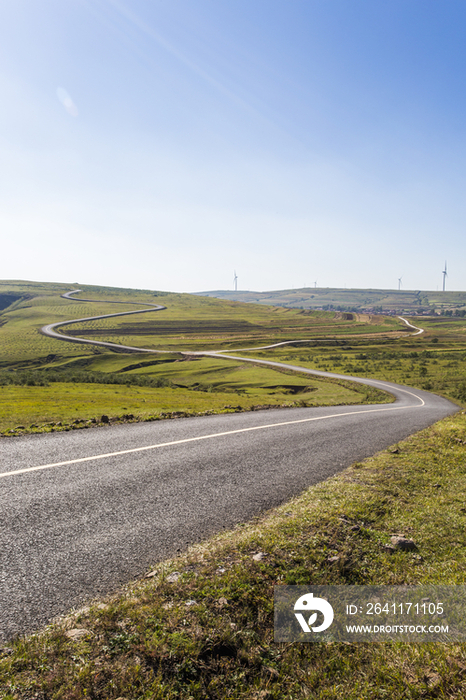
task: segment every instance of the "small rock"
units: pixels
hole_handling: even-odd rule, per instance
[[[180,572],[179,572],[176,571],[169,574],[166,579],[168,583],[176,583],[179,579],[181,575]]]
[[[339,555],[335,555],[335,556],[328,557],[327,560],[330,563],[336,563],[340,560],[340,556]]]
[[[264,559],[267,555],[267,553],[261,552],[260,552],[256,554],[251,558],[255,561],[260,561]]]
[[[190,607],[194,605],[197,605],[197,601],[193,600],[189,600],[185,602],[186,607]]]
[[[407,538],[400,536],[392,536],[391,541],[395,548],[402,551],[413,551],[418,549],[417,546],[412,539]]]
[[[225,597],[221,597],[218,601],[219,608],[220,607],[222,608],[229,604],[226,598]]]
[[[83,615],[87,615],[90,611],[90,607],[88,606],[84,606],[81,608],[76,610],[75,613],[76,616]]]
[[[101,418],[101,422],[104,423],[109,423],[109,417],[106,415],[102,415]]]
[[[89,635],[90,631],[84,628],[75,628],[65,632],[66,636],[71,639],[74,640],[78,640],[85,636]]]

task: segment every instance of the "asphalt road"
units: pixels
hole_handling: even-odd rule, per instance
[[[151,565],[197,541],[281,503],[308,487],[459,409],[441,397],[412,389],[385,384],[398,398],[392,405],[270,410],[238,414],[105,427],[70,432],[5,439],[0,441],[0,641],[40,628],[44,623],[93,597],[115,590],[119,585],[140,575]]]
[[[154,350],[101,341],[85,339],[67,335],[63,333],[58,333],[56,329],[68,325],[109,318],[165,310],[166,306],[155,304],[145,304],[148,308],[122,312],[72,319],[45,325],[39,330],[42,334],[62,341],[88,345],[94,345],[102,347],[107,347],[115,351],[124,352],[150,353],[155,354],[163,352],[163,351]],[[77,289],[68,292],[60,296],[70,301],[117,304],[136,305],[140,306],[141,302],[105,301],[81,298],[75,299],[72,295],[79,293],[81,290]]]

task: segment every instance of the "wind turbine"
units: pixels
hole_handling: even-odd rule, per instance
[[[236,271],[234,271],[234,287],[236,292],[237,290],[237,285],[238,277],[236,273]]]
[[[398,279],[398,289],[400,292],[401,288],[401,285],[402,277],[401,277],[399,278]]]
[[[445,292],[446,283],[447,271],[447,263],[445,260],[445,267],[443,273],[442,271],[443,277],[443,291]]]

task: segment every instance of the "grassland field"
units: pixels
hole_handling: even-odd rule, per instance
[[[358,404],[364,402],[377,402],[390,400],[388,395],[370,388],[339,381],[315,381],[303,375],[288,374],[249,365],[200,359],[192,362],[189,374],[178,366],[161,367],[158,372],[151,366],[148,374],[114,375],[105,383],[88,381],[93,377],[70,373],[77,381],[52,381],[48,379],[63,379],[60,373],[44,377],[37,373],[26,372],[24,378],[25,384],[20,386],[12,384],[1,386],[0,430],[6,435],[76,429],[119,420],[132,421],[242,411],[275,406],[296,406]],[[159,373],[163,380],[157,379]]]
[[[0,696],[6,700],[150,700],[295,700],[302,697],[320,700],[386,700],[463,699],[466,695],[466,643],[425,644],[391,643],[274,644],[273,639],[273,586],[279,584],[466,584],[466,414],[466,326],[464,319],[436,317],[411,320],[426,329],[422,335],[409,336],[396,319],[344,319],[333,313],[303,314],[298,310],[258,310],[256,306],[234,308],[201,305],[196,316],[201,321],[225,308],[223,320],[247,320],[261,328],[248,347],[263,344],[263,340],[308,338],[310,344],[251,351],[250,356],[294,363],[329,371],[381,378],[433,390],[457,401],[460,412],[320,484],[277,509],[194,547],[175,559],[158,564],[143,579],[56,622],[39,634],[11,641],[0,653]],[[36,336],[32,331],[46,322],[94,314],[99,304],[87,305],[55,299],[55,295],[69,289],[66,285],[42,289],[42,302],[15,301],[0,314],[0,341],[7,327],[11,346],[0,358],[2,373],[31,385],[6,384],[0,387],[2,401],[8,391],[47,391],[59,386],[71,392],[55,415],[83,401],[75,412],[80,418],[92,390],[114,406],[129,408],[131,395],[138,403],[167,389],[166,399],[202,396],[210,407],[217,398],[224,407],[263,399],[313,402],[320,391],[322,400],[330,400],[334,391],[351,390],[343,385],[328,386],[303,377],[208,358],[186,361],[174,352],[155,357],[109,353]],[[209,329],[214,349],[234,348],[244,330],[231,327],[225,334]],[[98,379],[167,382],[169,386],[130,386],[77,381],[81,375]],[[391,551],[388,545],[393,534],[402,534],[415,540],[417,551]],[[185,299],[166,321],[187,321],[197,302]],[[204,339],[186,331],[186,347],[198,349]],[[33,383],[61,374],[67,381],[38,386]],[[21,350],[21,333],[29,328],[30,348]],[[151,335],[108,335],[114,342],[116,337],[140,339]],[[131,292],[136,301],[147,300],[147,292]],[[273,330],[276,317],[283,321],[284,333]],[[348,331],[329,332],[333,321]],[[162,339],[178,340],[174,329]],[[168,296],[155,301],[169,305]],[[111,292],[122,299],[124,290]],[[101,305],[111,313],[111,305]]]
[[[0,407],[0,432],[7,435],[93,426],[103,417],[113,420],[147,420],[161,417],[246,410],[267,406],[320,405],[348,404],[389,400],[387,395],[352,384],[311,378],[226,360],[182,356],[181,351],[226,350],[243,346],[259,346],[294,338],[314,340],[382,332],[406,334],[405,326],[396,319],[272,308],[180,294],[82,287],[75,300],[63,299],[60,295],[74,286],[7,282],[0,285],[0,299],[13,301],[0,312],[0,380],[2,399]],[[61,327],[66,334],[163,351],[161,355],[117,353],[94,346],[75,345],[39,334],[42,325],[78,318],[134,310],[133,303],[167,305],[165,310],[127,317],[102,319]],[[84,302],[84,297],[103,301]]]

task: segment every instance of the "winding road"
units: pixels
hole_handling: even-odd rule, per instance
[[[114,317],[145,313],[163,310],[167,307],[162,305],[152,304],[147,304],[150,308],[93,316],[53,323],[43,326],[39,331],[45,335],[63,341],[81,344],[92,345],[103,347],[107,347],[115,351],[124,352],[153,353],[161,353],[162,351],[147,349],[101,341],[83,339],[57,332],[56,329],[63,326]],[[82,290],[72,290],[60,296],[71,301],[99,303],[99,300],[89,299],[76,299],[72,296],[78,293]],[[109,301],[105,302],[100,301],[100,303],[132,304],[141,305],[136,302]]]
[[[142,574],[151,565],[224,528],[229,528],[289,499],[312,484],[322,480],[458,410],[450,401],[424,391],[380,381],[352,378],[388,391],[396,397],[393,404],[272,410],[147,423],[107,426],[97,429],[13,438],[1,440],[0,489],[0,641],[35,630],[55,617],[96,596],[116,590],[122,584]],[[262,361],[259,362],[325,376],[340,376],[289,365]],[[51,324],[47,330],[53,333],[58,324]],[[249,359],[216,354],[231,359]]]

